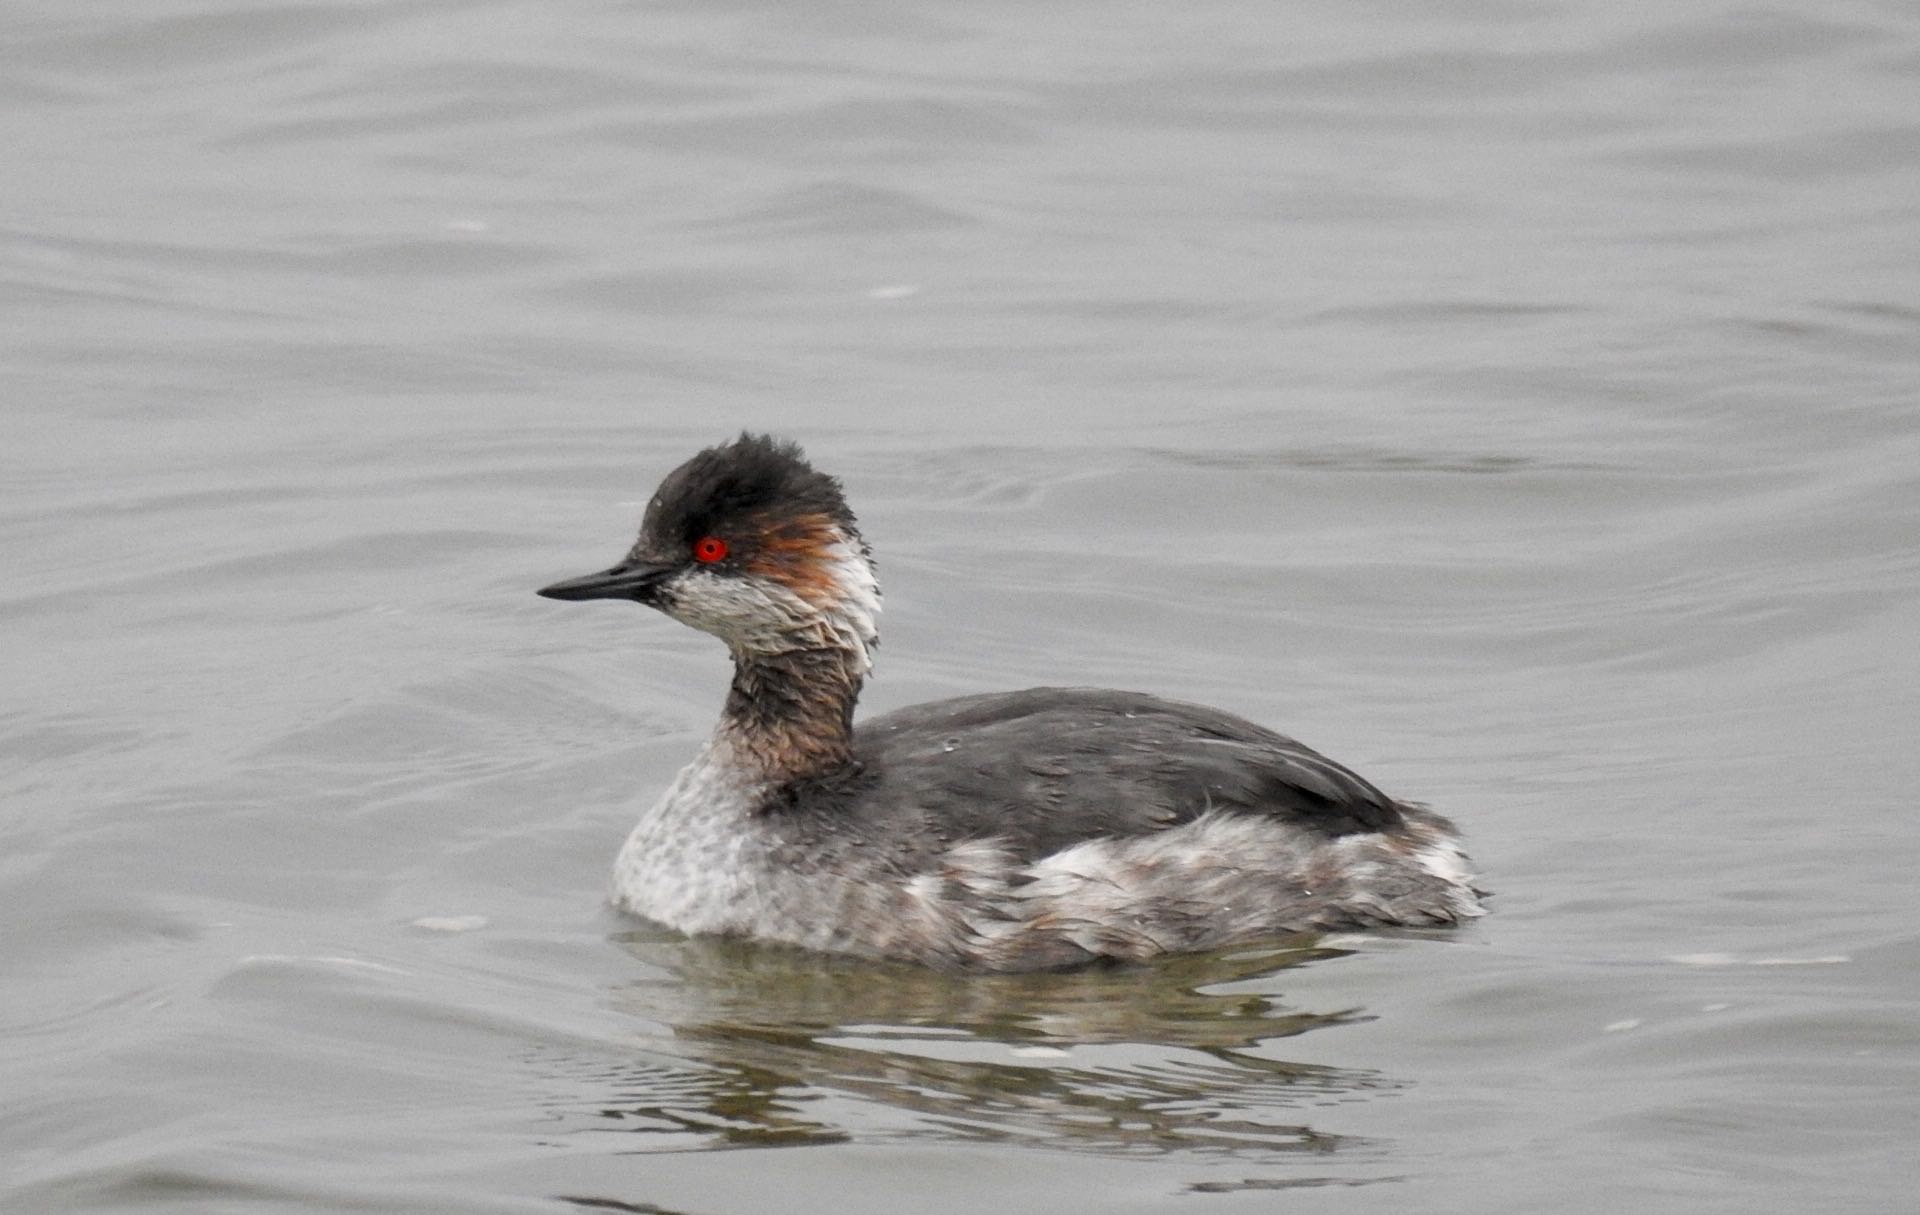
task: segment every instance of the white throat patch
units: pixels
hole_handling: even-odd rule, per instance
[[[724,574],[698,567],[690,568],[673,580],[664,610],[682,623],[719,637],[733,647],[751,653],[778,653],[800,648],[830,647],[849,655],[854,674],[863,675],[872,669],[872,650],[878,640],[877,617],[881,609],[881,593],[870,558],[858,537],[836,531],[833,540],[819,551],[817,571],[824,576],[807,595],[768,576]]]

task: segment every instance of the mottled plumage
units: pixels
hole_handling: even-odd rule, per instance
[[[1219,710],[1124,691],[1042,688],[921,704],[854,725],[853,709],[875,645],[879,595],[868,552],[836,480],[812,469],[794,445],[745,434],[735,442],[703,451],[669,475],[647,508],[639,539],[621,566],[544,589],[554,599],[633,598],[724,639],[735,660],[734,680],[714,736],[638,824],[615,865],[614,901],[625,909],[688,932],[726,933],[956,969],[1024,970],[1212,947],[1303,929],[1450,924],[1482,913],[1453,825],[1420,806],[1395,800],[1341,765],[1291,739]]]

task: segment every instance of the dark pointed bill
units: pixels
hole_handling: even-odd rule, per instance
[[[675,566],[638,562],[623,564],[605,571],[561,581],[540,589],[537,594],[556,600],[573,601],[608,598],[631,599],[637,602],[648,602],[655,587],[675,570]]]

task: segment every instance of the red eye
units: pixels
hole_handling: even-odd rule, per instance
[[[714,536],[707,536],[699,539],[692,545],[692,554],[695,560],[704,563],[715,563],[725,558],[729,550],[726,541]]]

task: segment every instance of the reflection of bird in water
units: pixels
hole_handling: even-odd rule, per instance
[[[1350,1148],[1355,1142],[1311,1129],[1302,1112],[1343,1096],[1396,1091],[1401,1085],[1371,1072],[1293,1063],[1272,1056],[1262,1043],[1353,1020],[1353,1014],[1275,1011],[1270,978],[1304,962],[1345,952],[1300,942],[1243,953],[1185,956],[1146,970],[1093,969],[1058,975],[963,977],[889,965],[840,962],[740,942],[668,940],[636,932],[626,945],[659,976],[627,984],[614,994],[619,1009],[671,1036],[671,1046],[606,1068],[594,1086],[591,1129],[630,1133],[634,1151],[829,1143],[901,1137],[1004,1141],[1107,1154],[1191,1152],[1294,1156]],[[848,1107],[850,1097],[861,1111],[857,1127],[836,1120]]]
[[[543,589],[552,599],[630,598],[720,637],[731,649],[736,674],[721,719],[707,744],[633,831],[616,864],[614,900],[625,909],[686,932],[736,935],[959,970],[1021,971],[1211,949],[1291,931],[1387,925],[1450,925],[1481,911],[1453,825],[1426,809],[1391,798],[1351,771],[1295,741],[1218,710],[1117,690],[1044,688],[921,704],[853,725],[853,710],[876,645],[879,593],[870,558],[837,481],[811,468],[794,445],[746,435],[696,455],[668,476],[647,506],[638,542],[618,566]]]

